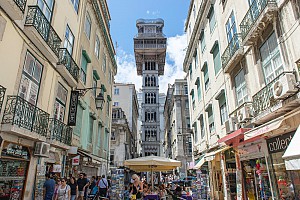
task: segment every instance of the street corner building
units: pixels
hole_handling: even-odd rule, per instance
[[[70,1],[40,0],[0,0],[0,119],[1,123],[0,134],[0,186],[2,190],[0,198],[29,199],[43,199],[42,193],[46,172],[58,177],[67,177],[71,174],[77,178],[78,173],[83,172],[90,176],[107,174],[109,165],[110,131],[111,131],[112,89],[117,69],[115,58],[115,52],[109,29],[110,15],[106,0],[74,0]]]
[[[299,85],[300,47],[298,39],[300,33],[299,22],[299,1],[291,0],[284,1],[268,0],[262,0],[236,1],[232,0],[212,1],[191,0],[185,27],[188,43],[183,68],[187,76],[190,110],[190,116],[193,132],[195,167],[197,178],[203,184],[199,190],[199,199],[299,199],[300,195],[299,146],[300,120],[299,105],[300,101]]]

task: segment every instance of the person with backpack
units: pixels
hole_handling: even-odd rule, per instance
[[[57,194],[55,200],[70,200],[71,198],[71,189],[69,185],[67,185],[67,178],[61,178],[61,185],[58,186],[57,190]]]

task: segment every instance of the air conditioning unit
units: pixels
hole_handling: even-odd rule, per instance
[[[242,107],[238,110],[237,114],[237,118],[239,123],[242,123],[246,121],[251,119],[252,117],[252,112],[251,107],[250,105],[246,105]]]
[[[35,156],[48,157],[49,157],[50,145],[49,143],[43,142],[36,142],[34,154]]]
[[[292,94],[293,94],[298,91],[297,87],[295,87],[296,83],[296,80],[294,74],[285,74],[277,80],[272,86],[272,88],[274,99],[283,99],[287,97]]]
[[[235,117],[230,117],[225,123],[225,127],[227,135],[228,134],[235,131],[236,129],[237,131],[237,125],[238,127],[237,122],[237,118]]]

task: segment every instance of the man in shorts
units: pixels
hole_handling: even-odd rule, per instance
[[[80,173],[79,177],[77,181],[78,189],[79,193],[78,196],[78,200],[83,200],[84,198],[85,189],[87,188],[89,184],[88,179],[84,177],[84,173]]]

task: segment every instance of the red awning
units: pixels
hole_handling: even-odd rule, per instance
[[[222,143],[223,142],[228,145],[231,146],[237,146],[240,142],[244,141],[244,133],[252,129],[249,128],[241,128],[232,133],[227,135],[224,137],[218,140],[218,143]]]

